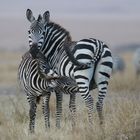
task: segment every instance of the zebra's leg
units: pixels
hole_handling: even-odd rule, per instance
[[[96,107],[98,114],[100,122],[100,124],[103,124],[104,119],[103,110],[103,101],[106,95],[107,91],[108,81],[103,81],[99,83],[98,82],[98,86],[97,84],[99,93],[98,96],[98,100],[96,104]]]
[[[83,97],[85,101],[86,106],[88,109],[88,113],[89,123],[92,127],[93,121],[93,99],[91,95],[90,94],[86,97],[87,98]],[[88,91],[88,93],[89,93],[89,92]]]
[[[27,98],[31,100],[27,100],[29,101],[30,108],[29,113],[30,120],[29,125],[29,131],[32,133],[34,133],[35,122],[36,112],[37,105],[36,102],[36,97],[34,96],[30,96],[30,98]]]
[[[91,69],[80,70],[76,70],[74,74],[75,78],[77,84],[79,89],[79,93],[80,93],[85,102],[85,104],[88,110],[88,115],[89,123],[92,127],[93,123],[93,99],[89,91],[90,80],[91,80],[93,72],[93,68],[89,68]]]
[[[89,123],[92,127],[93,123],[93,98],[89,92],[89,88],[88,87],[84,87],[83,89],[83,87],[79,87],[79,91],[81,94],[81,95],[85,101],[85,104],[88,110],[88,113]]]
[[[59,128],[60,128],[60,122],[62,115],[62,102],[63,94],[58,91],[58,93],[56,90],[56,127]]]
[[[43,102],[42,107],[45,121],[45,125],[46,129],[50,128],[50,113],[49,102],[51,93],[49,92],[47,92],[43,98]]]
[[[96,104],[96,106],[98,114],[100,120],[100,124],[103,124],[104,119],[103,112],[103,102],[105,97],[107,93],[108,81],[109,83],[110,76],[112,73],[112,62],[113,62],[111,57],[109,55],[107,58],[105,57],[102,58],[100,62],[97,66],[95,74],[95,81],[98,88],[98,92],[99,92],[98,96],[98,100]]]
[[[72,127],[76,126],[75,125],[76,119],[76,101],[75,103],[76,98],[76,94],[70,94],[70,98],[69,107],[71,113],[72,123]]]

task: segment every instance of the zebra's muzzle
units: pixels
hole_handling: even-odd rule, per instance
[[[40,49],[38,48],[38,44],[37,43],[33,43],[29,51],[33,58],[35,59],[37,57],[37,53],[38,54]]]

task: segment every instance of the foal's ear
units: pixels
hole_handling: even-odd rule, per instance
[[[28,21],[33,22],[35,20],[35,16],[34,18],[32,11],[29,9],[28,8],[26,12],[26,16],[28,20]]]
[[[47,11],[43,14],[43,19],[44,23],[49,23],[50,19],[50,13],[51,12]]]

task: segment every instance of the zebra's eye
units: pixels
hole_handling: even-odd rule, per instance
[[[31,32],[29,29],[28,31],[29,35]]]
[[[45,34],[45,31],[42,33],[44,37]]]

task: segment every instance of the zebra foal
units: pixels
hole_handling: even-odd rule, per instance
[[[70,108],[72,111],[73,103],[73,98],[75,98],[75,90],[78,90],[76,83],[72,80],[66,77],[61,77],[59,76],[50,69],[46,62],[44,62],[44,58],[41,54],[38,59],[36,56],[36,52],[33,51],[31,47],[30,51],[26,52],[22,57],[22,59],[18,69],[19,80],[22,87],[27,95],[27,99],[29,103],[30,107],[29,114],[30,120],[29,125],[29,129],[32,134],[34,132],[35,122],[37,103],[42,95],[43,100],[43,104],[42,105],[45,121],[45,127],[48,128],[50,127],[50,114],[49,101],[51,93],[51,92],[56,90],[60,92],[56,92],[56,125],[59,129],[60,125],[60,121],[62,112],[62,93],[71,94],[71,99],[69,104]],[[45,75],[45,77],[43,76],[41,75]]]
[[[36,58],[38,62],[38,70],[40,74],[42,77],[43,78],[48,79],[49,83],[52,83],[48,86],[53,87],[53,90],[58,92],[59,93],[69,94],[70,96],[69,108],[71,113],[72,125],[73,126],[75,126],[75,120],[76,116],[75,114],[76,110],[75,105],[75,93],[77,93],[79,89],[77,85],[76,81],[68,77],[64,76],[59,76],[51,70],[49,66],[46,62],[46,57],[41,53],[37,47],[37,46],[37,45],[30,48],[30,52],[34,58]],[[51,71],[52,71],[49,75],[48,71]],[[61,113],[63,112],[59,112],[60,117],[61,115]],[[53,77],[52,74],[53,73],[54,73]],[[59,119],[60,118],[56,119],[59,120]],[[57,122],[56,124],[58,124]]]
[[[87,39],[83,39],[77,42],[73,42],[70,35],[68,31],[59,25],[55,23],[50,21],[50,14],[48,10],[42,15],[44,16],[39,15],[36,21],[31,10],[27,8],[26,15],[27,19],[31,24],[28,32],[29,38],[29,46],[32,47],[36,43],[41,52],[45,55],[46,59],[45,61],[48,63],[51,69],[61,76],[66,76],[75,80],[78,86],[78,93],[80,93],[82,97],[85,101],[86,106],[88,110],[89,121],[91,125],[93,122],[93,99],[90,93],[92,89],[98,88],[99,93],[98,96],[98,100],[96,106],[101,124],[103,121],[103,115],[102,111],[103,107],[103,102],[107,92],[108,84],[112,71],[113,62],[112,57],[111,51],[105,43],[99,40],[91,38]]]
[[[64,93],[65,94],[70,94],[70,95],[75,93],[78,92],[78,87],[75,81],[72,79],[68,77],[64,76],[59,76],[52,70],[51,69],[48,64],[47,62],[46,64],[46,57],[41,53],[37,47],[37,45],[32,47],[31,47],[29,52],[30,52],[33,58],[36,59],[38,68],[38,71],[42,78],[47,79],[49,83],[48,87],[52,87],[53,90],[58,90]]]

